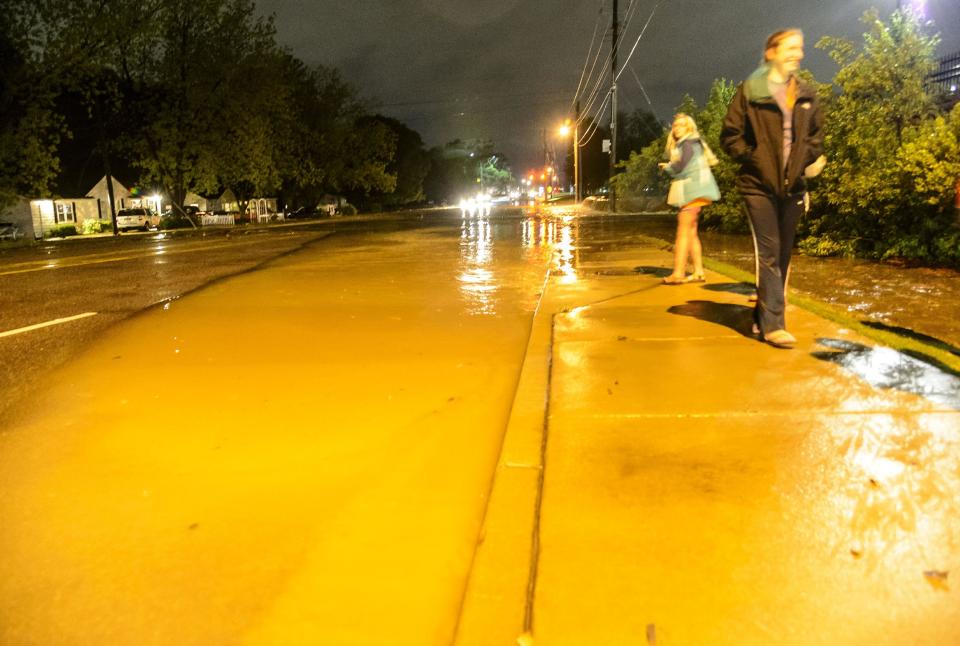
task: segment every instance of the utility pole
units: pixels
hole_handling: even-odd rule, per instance
[[[610,133],[611,137],[609,183],[609,211],[616,212],[616,195],[612,181],[615,171],[617,147],[617,114],[618,108],[617,91],[618,43],[618,0],[613,0],[612,37],[611,95],[611,118]]]
[[[575,104],[575,111],[573,141],[574,182],[575,192],[575,201],[578,205],[582,200],[581,194],[580,159],[579,127],[580,117],[580,102],[578,99]]]

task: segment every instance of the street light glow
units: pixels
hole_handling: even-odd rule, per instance
[[[926,13],[926,0],[907,0],[904,2],[898,2],[898,8],[902,7],[904,11],[910,12],[919,17],[925,17]]]

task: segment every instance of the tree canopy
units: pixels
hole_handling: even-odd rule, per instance
[[[0,0],[6,20],[0,34],[0,99],[3,109],[0,156],[0,200],[9,203],[16,195],[51,196],[62,166],[79,164],[78,151],[62,145],[69,128],[84,134],[79,141],[98,151],[106,175],[116,164],[138,170],[140,183],[160,188],[170,202],[180,207],[189,192],[208,196],[229,188],[238,196],[241,210],[249,197],[278,193],[292,203],[316,204],[325,193],[349,194],[359,199],[375,195],[380,202],[401,206],[422,199],[427,154],[418,134],[396,122],[370,117],[355,89],[346,84],[335,69],[304,64],[278,44],[272,17],[263,17],[250,0]]]

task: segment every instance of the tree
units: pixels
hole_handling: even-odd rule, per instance
[[[358,201],[365,199],[389,208],[395,208],[422,201],[424,197],[424,181],[430,169],[430,160],[419,134],[406,126],[398,120],[380,115],[360,119],[360,125],[379,123],[390,130],[395,140],[395,154],[386,168],[387,173],[396,177],[396,185],[393,191],[374,191],[369,196],[357,197]]]
[[[495,191],[504,191],[515,182],[505,155],[494,150],[492,142],[485,140],[474,140],[468,141],[454,140],[441,147],[436,147],[430,150],[431,168],[424,184],[427,198],[436,203],[453,203],[465,196],[475,194],[481,187]]]
[[[27,0],[0,0],[0,15],[4,16],[0,30],[0,165],[0,209],[10,205],[21,195],[32,196],[49,194],[60,167],[57,149],[63,137],[67,135],[63,120],[55,111],[55,92],[47,75],[42,51],[36,48],[40,18],[35,5]]]
[[[719,188],[721,199],[705,208],[703,214],[703,226],[732,232],[748,230],[743,198],[737,187],[737,177],[739,173],[739,166],[724,153],[720,145],[720,134],[725,116],[736,92],[736,83],[722,78],[714,81],[704,108],[695,117],[702,137],[717,157],[717,164],[711,168]]]
[[[622,161],[629,158],[631,152],[639,152],[662,135],[664,126],[650,110],[637,109],[628,114],[623,114],[618,117],[618,121],[621,125],[618,129],[618,141],[617,145],[618,161]]]
[[[844,39],[824,38],[818,44],[841,66],[833,81],[839,94],[827,96],[826,108],[825,145],[829,162],[820,181],[816,211],[809,224],[810,239],[803,243],[804,250],[819,253],[846,253],[880,257],[899,256],[929,258],[936,244],[934,231],[944,230],[943,216],[917,189],[915,178],[901,162],[907,150],[917,160],[926,144],[917,140],[931,129],[928,124],[936,115],[935,97],[926,89],[926,79],[935,66],[934,54],[938,39],[925,33],[928,26],[914,12],[895,12],[886,24],[873,9],[862,17],[868,28],[861,48]]]
[[[344,81],[337,70],[323,66],[309,67],[291,57],[286,77],[292,88],[289,103],[293,108],[293,122],[290,126],[291,146],[288,158],[292,165],[283,188],[294,204],[315,205],[324,193],[352,192],[355,196],[378,193],[392,193],[396,187],[397,175],[387,170],[396,153],[397,137],[389,127],[380,121],[364,119],[364,109],[355,89]]]
[[[211,193],[225,186],[233,188],[242,204],[250,193],[280,188],[279,149],[282,140],[274,136],[278,112],[272,108],[283,103],[282,88],[269,71],[277,56],[272,19],[257,16],[252,0],[162,0],[155,18],[155,39],[138,52],[128,52],[129,56],[143,56],[140,60],[121,59],[122,68],[132,83],[150,87],[153,92],[141,92],[140,110],[149,117],[141,128],[128,139],[137,166],[142,169],[146,177],[161,183],[174,206],[182,206],[187,192]]]

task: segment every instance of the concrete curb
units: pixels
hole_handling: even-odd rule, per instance
[[[544,437],[548,407],[552,335],[553,307],[547,307],[548,276],[540,306],[534,318],[525,358],[504,439],[491,493],[460,616],[455,644],[484,646],[516,643],[529,622],[531,569],[538,516],[536,512],[542,482]]]

